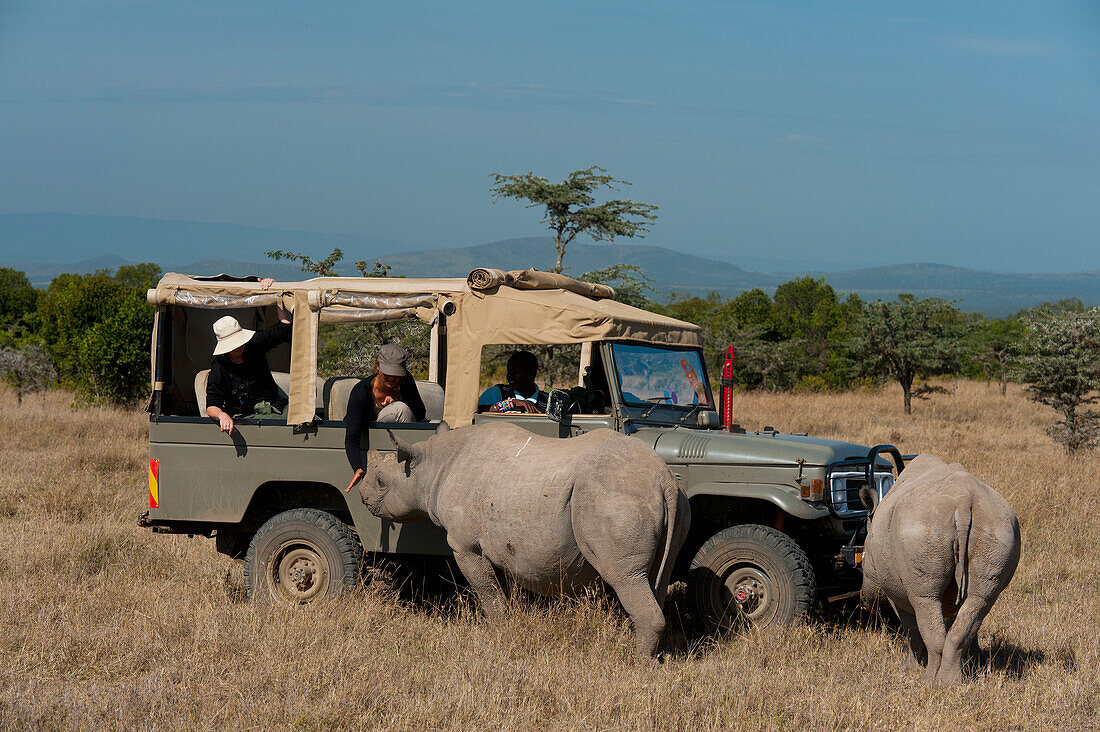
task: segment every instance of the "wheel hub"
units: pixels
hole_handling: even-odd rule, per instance
[[[299,562],[290,570],[289,575],[291,582],[298,591],[303,592],[309,589],[313,584],[315,573],[315,569],[306,562]]]
[[[285,546],[278,554],[273,566],[273,578],[276,592],[291,602],[301,603],[308,602],[325,593],[328,583],[326,564],[323,557],[315,546],[299,544],[295,546]]]
[[[741,566],[730,573],[725,583],[726,587],[731,594],[733,601],[746,620],[756,622],[768,614],[775,598],[769,579],[765,573],[755,566]]]

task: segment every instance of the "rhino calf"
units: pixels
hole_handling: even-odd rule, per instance
[[[871,513],[863,559],[862,600],[869,605],[885,598],[895,610],[909,638],[911,661],[918,664],[924,656],[927,666],[925,679],[934,683],[960,683],[964,657],[976,653],[979,626],[1016,571],[1021,549],[1019,523],[1013,510],[999,493],[969,473],[958,463],[948,465],[935,456],[920,455],[904,468],[892,489]]]
[[[691,510],[672,473],[656,453],[640,441],[603,428],[568,440],[540,437],[512,424],[502,423],[447,430],[444,425],[428,440],[410,445],[396,438],[398,460],[386,459],[372,450],[360,493],[373,515],[399,523],[426,517],[445,530],[455,560],[490,618],[501,616],[506,589],[513,583],[542,595],[574,595],[602,579],[612,588],[633,621],[638,653],[654,655],[665,626],[663,605],[674,560],[687,535]]]

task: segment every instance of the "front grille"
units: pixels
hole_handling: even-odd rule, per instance
[[[845,518],[864,515],[866,512],[859,498],[859,490],[866,485],[866,474],[862,471],[839,471],[831,473],[829,481],[829,498],[833,511],[838,517]],[[892,473],[878,472],[873,475],[880,501],[887,494],[895,479]]]

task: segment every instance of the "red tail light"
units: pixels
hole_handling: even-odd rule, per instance
[[[159,459],[149,459],[149,508],[159,508]]]

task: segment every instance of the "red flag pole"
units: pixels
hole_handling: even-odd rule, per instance
[[[732,429],[733,421],[733,346],[729,345],[726,351],[723,368],[721,392],[722,419],[723,429],[728,432]]]

